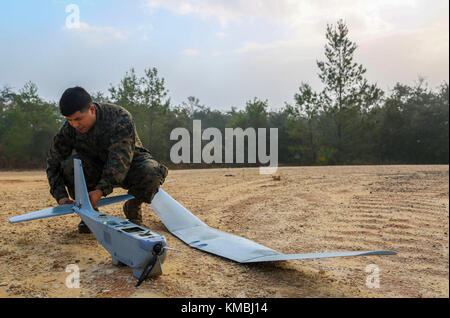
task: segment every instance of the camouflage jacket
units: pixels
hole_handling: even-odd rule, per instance
[[[102,176],[96,187],[103,191],[104,197],[113,191],[113,187],[119,185],[125,178],[132,162],[133,158],[150,152],[144,148],[137,134],[132,115],[125,108],[111,104],[102,104],[94,103],[96,111],[96,121],[94,125],[87,133],[81,134],[66,121],[55,136],[48,153],[46,174],[50,185],[50,191],[52,195],[57,201],[64,197],[68,197],[64,182],[61,164],[67,157],[71,155],[73,150],[83,158],[94,161],[103,167]]]

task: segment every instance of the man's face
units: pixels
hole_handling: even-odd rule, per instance
[[[94,105],[91,105],[88,109],[87,111],[82,112],[78,111],[73,114],[69,116],[65,116],[71,126],[76,129],[79,133],[85,133],[89,131],[93,126],[95,124],[96,118],[96,114]]]

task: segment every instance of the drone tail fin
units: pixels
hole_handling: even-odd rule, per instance
[[[77,159],[74,159],[74,176],[75,198],[76,204],[80,209],[82,208],[91,210],[93,209],[90,201],[83,172],[81,160]]]

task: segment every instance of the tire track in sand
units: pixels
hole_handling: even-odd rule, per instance
[[[444,193],[447,186],[445,176],[449,171],[440,173],[430,173],[396,176],[395,174],[388,177],[382,175],[382,179],[369,184],[373,186],[369,194],[365,194],[354,196],[346,208],[336,217],[333,231],[323,237],[331,243],[355,249],[387,249],[396,251],[398,256],[382,258],[373,261],[384,268],[388,267],[398,269],[388,274],[384,279],[400,285],[406,296],[419,297],[437,297],[434,291],[437,284],[448,293],[448,204],[442,203],[435,199],[437,193]],[[423,278],[426,274],[430,283],[423,285]],[[445,177],[437,180],[430,180],[431,176]]]

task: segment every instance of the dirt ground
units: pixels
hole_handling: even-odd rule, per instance
[[[163,276],[147,279],[138,289],[130,268],[114,266],[108,253],[91,234],[77,234],[79,219],[75,214],[14,224],[9,224],[6,218],[55,205],[50,193],[44,171],[0,172],[0,297],[449,297],[449,166],[404,166],[281,167],[276,174],[279,178],[269,175],[260,175],[257,168],[249,168],[170,171],[167,181],[163,188],[178,201],[209,226],[250,239],[284,253],[304,253],[359,250],[393,250],[399,254],[390,256],[367,256],[251,264],[243,265],[191,248],[170,234],[148,205],[144,206],[144,226],[165,236],[169,246],[183,251],[169,252],[163,267]],[[80,288],[68,288],[65,281],[73,272],[67,268],[72,263],[80,268]],[[99,208],[103,212],[124,218],[121,203]],[[114,194],[126,193],[121,189],[115,189]]]

